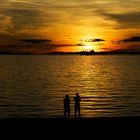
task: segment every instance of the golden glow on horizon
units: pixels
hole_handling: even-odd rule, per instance
[[[135,51],[140,51],[140,36],[139,32],[140,26],[139,22],[140,22],[139,18],[140,1],[136,0],[135,4],[132,0],[127,0],[127,7],[126,2],[111,0],[108,1],[104,0],[95,0],[93,1],[89,0],[85,1],[81,0],[39,0],[41,1],[33,0],[3,0],[0,2],[1,8],[0,19],[1,17],[0,28],[0,52],[17,52],[23,53],[27,52],[32,53],[46,53],[52,51],[61,51],[68,52],[87,51],[94,50],[95,52],[106,51],[122,50]],[[128,41],[121,42],[121,40],[128,40]],[[136,36],[138,39],[134,40]]]
[[[89,45],[85,46],[84,47],[85,52],[86,51],[90,51],[93,50],[93,46],[87,46]]]

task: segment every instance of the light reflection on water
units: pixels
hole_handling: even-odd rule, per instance
[[[108,55],[96,56],[62,55],[58,56],[38,55],[1,55],[0,60],[0,117],[45,117],[63,117],[63,99],[65,94],[69,94],[71,99],[71,117],[73,117],[73,109],[74,105],[73,98],[76,92],[80,93],[82,99],[81,104],[81,112],[83,117],[113,116],[140,116],[140,59],[140,55],[120,55],[116,56]]]

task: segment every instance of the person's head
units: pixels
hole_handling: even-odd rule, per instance
[[[69,95],[67,94],[66,93],[65,98],[69,98]]]
[[[76,93],[76,96],[80,95],[78,94],[80,93]]]

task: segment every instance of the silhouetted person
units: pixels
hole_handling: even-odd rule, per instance
[[[75,106],[75,119],[77,117],[77,113],[78,113],[78,117],[80,117],[80,104],[81,98],[79,94],[77,92],[75,97],[74,98],[75,104],[74,108]]]
[[[65,118],[69,118],[70,112],[70,100],[69,95],[66,94],[64,98],[64,116]]]

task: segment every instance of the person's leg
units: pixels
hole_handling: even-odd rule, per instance
[[[80,119],[81,114],[80,113],[80,104],[78,107],[78,116]]]
[[[70,116],[70,108],[69,106],[68,115],[68,119]]]
[[[66,110],[64,110],[64,116],[66,119]]]
[[[77,107],[75,107],[75,119],[77,116]]]

